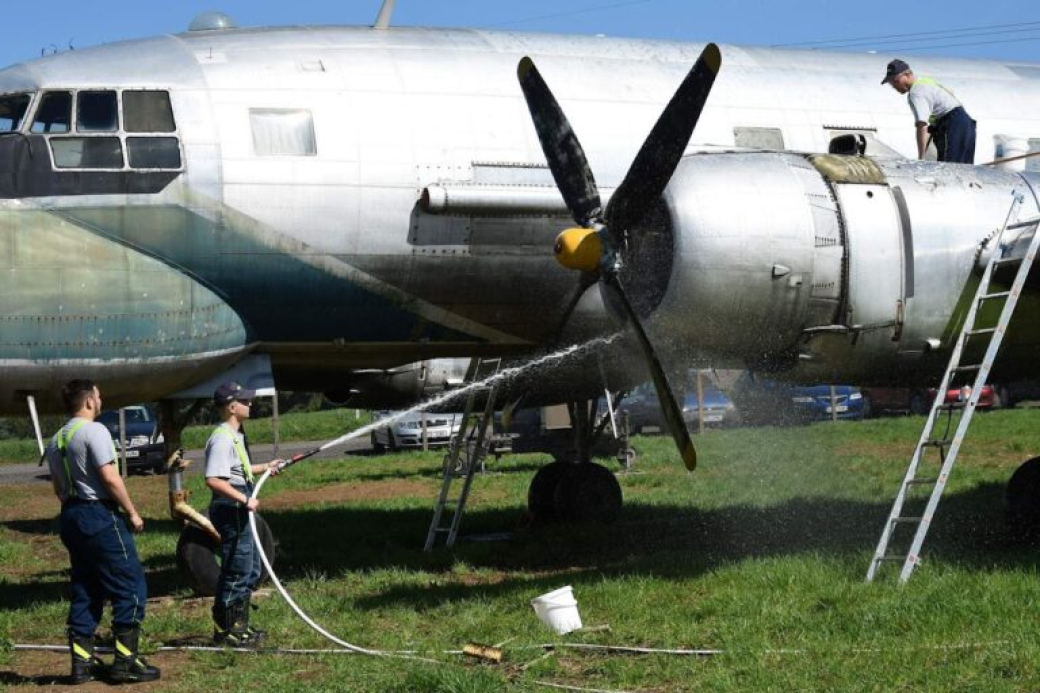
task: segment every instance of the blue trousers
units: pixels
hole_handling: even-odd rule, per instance
[[[72,501],[64,503],[60,515],[60,536],[69,553],[71,564],[71,600],[67,623],[69,629],[75,636],[92,637],[101,621],[104,603],[111,600],[113,627],[130,628],[138,626],[144,620],[147,595],[147,586],[132,535],[123,514],[99,502]]]
[[[209,508],[210,519],[221,536],[221,570],[215,596],[215,605],[222,606],[249,600],[259,581],[261,573],[261,563],[259,553],[256,549],[248,520],[249,512],[243,505],[222,497],[214,496]],[[239,489],[248,496],[252,489]]]
[[[933,135],[936,146],[938,161],[973,164],[974,159],[976,136],[976,124],[962,107],[958,107],[940,119],[933,128]]]

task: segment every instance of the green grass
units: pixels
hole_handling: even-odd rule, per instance
[[[439,480],[440,452],[301,463],[264,487],[265,517],[278,539],[278,572],[302,607],[334,634],[364,647],[417,650],[444,663],[440,665],[348,655],[159,654],[152,660],[165,667],[161,690],[233,689],[279,691],[549,691],[540,682],[616,691],[1019,691],[1040,689],[1040,641],[1036,639],[1037,551],[1010,543],[1003,527],[1003,484],[1021,461],[1040,453],[1040,411],[1016,410],[978,416],[925,547],[925,562],[906,587],[896,584],[893,571],[874,584],[863,583],[868,562],[922,424],[922,417],[712,432],[696,437],[702,466],[688,475],[666,437],[636,438],[639,457],[632,473],[619,476],[627,502],[621,519],[610,527],[538,527],[518,529],[508,542],[460,542],[453,551],[421,552]],[[0,642],[60,643],[64,617],[64,555],[53,532],[53,513],[23,517],[8,509],[0,526]],[[150,644],[209,633],[208,604],[186,600],[174,566],[175,526],[164,518],[162,479],[132,478],[130,491],[146,501],[147,532],[138,540],[153,595],[172,597],[150,607],[146,628]],[[542,456],[508,456],[475,482],[462,533],[497,532],[521,526],[527,486]],[[610,626],[556,637],[537,621],[528,600],[563,584],[573,585],[585,626]],[[256,618],[279,647],[327,647],[276,595],[265,600]],[[716,656],[622,655],[560,647],[547,655],[538,646],[545,642],[723,650]],[[64,671],[65,656],[0,652],[0,669],[22,675],[36,665]],[[504,644],[505,660],[499,665],[476,664],[449,653],[469,641]],[[0,486],[0,508],[26,507],[45,487]],[[201,506],[201,480],[189,479]]]

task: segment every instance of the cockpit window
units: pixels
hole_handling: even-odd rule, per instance
[[[30,94],[14,94],[0,97],[0,132],[10,132],[20,129],[23,120],[31,99]]]
[[[51,138],[50,142],[56,168],[122,169],[124,165],[121,143],[119,137],[63,137],[61,138]]]
[[[32,133],[65,133],[69,131],[71,120],[71,112],[72,96],[70,91],[54,91],[43,94],[31,128]]]
[[[77,108],[77,132],[115,132],[118,128],[118,109],[115,91],[82,91],[78,93]]]
[[[143,91],[124,91],[123,96],[124,130],[129,133],[168,133],[176,131],[169,94],[165,91],[141,90]]]

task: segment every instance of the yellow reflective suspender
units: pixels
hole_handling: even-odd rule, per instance
[[[935,78],[927,76],[920,76],[915,79],[915,84],[931,85],[939,88],[947,92],[951,96],[956,100],[956,96],[952,90],[937,81]],[[929,115],[929,120],[928,118],[929,125],[934,125],[937,120],[934,115]]]
[[[242,444],[232,429],[225,424],[220,424],[214,433],[223,433],[229,436],[231,439],[233,447],[242,465],[244,477],[251,483],[254,481],[254,476],[251,470],[251,465],[247,454]]]
[[[81,420],[70,427],[61,429],[56,436],[56,446],[61,456],[65,472],[67,484],[67,491],[70,498],[75,498],[78,494],[71,473],[71,469],[68,457],[68,447],[73,437],[77,431],[88,422],[84,420]]]

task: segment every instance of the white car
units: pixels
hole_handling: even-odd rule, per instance
[[[378,452],[388,449],[393,450],[406,447],[415,448],[421,447],[423,443],[423,427],[425,423],[425,437],[429,447],[448,445],[452,436],[459,433],[463,417],[462,413],[443,413],[416,412],[406,414],[392,423],[372,429],[371,442],[374,449]],[[376,420],[396,415],[398,413],[384,411],[375,413]]]

